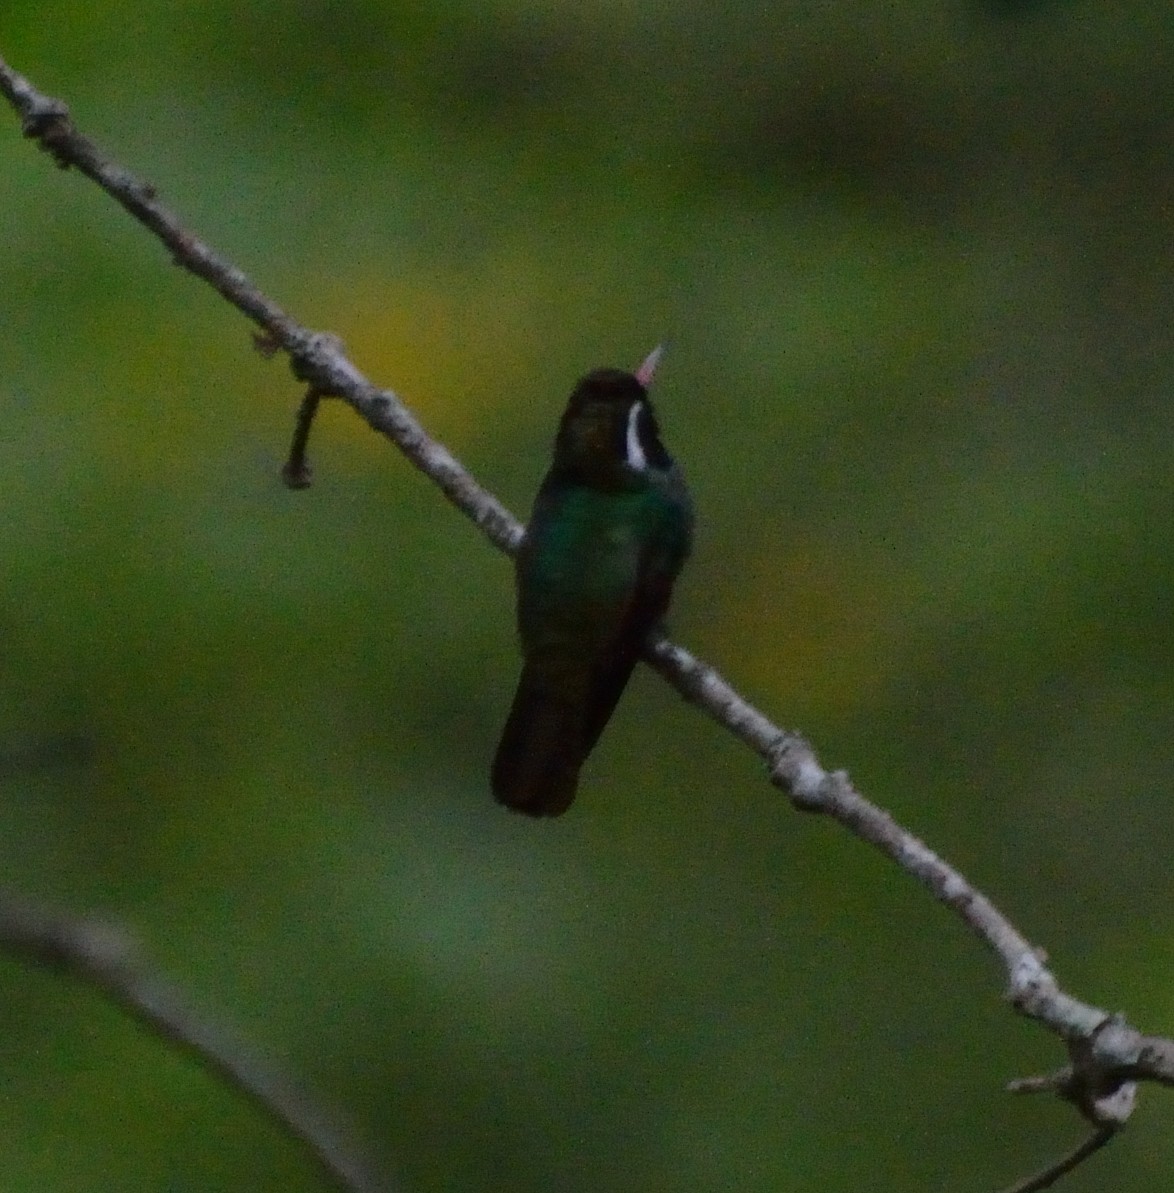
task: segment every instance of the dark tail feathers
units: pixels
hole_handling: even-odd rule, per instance
[[[583,711],[577,703],[555,695],[524,668],[493,764],[491,778],[493,793],[498,802],[516,811],[532,816],[557,816],[566,811],[575,798],[579,772],[585,757]]]

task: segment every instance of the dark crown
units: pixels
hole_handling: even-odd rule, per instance
[[[658,425],[646,388],[634,374],[616,368],[602,368],[585,375],[575,387],[561,420],[555,453],[565,468],[585,476],[589,475],[602,487],[618,484],[626,487],[636,475],[649,467],[661,470],[671,468],[672,461],[660,440]]]
[[[577,383],[569,401],[568,414],[572,414],[591,402],[617,403],[627,406],[636,401],[647,400],[647,391],[632,373],[614,368],[601,368],[588,373]]]

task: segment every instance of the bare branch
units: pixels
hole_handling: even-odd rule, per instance
[[[796,809],[827,815],[893,860],[953,911],[1000,960],[1007,976],[1007,997],[1015,1009],[1048,1027],[1068,1044],[1074,1077],[1061,1092],[1095,1123],[1117,1125],[1133,1104],[1119,1094],[1125,1083],[1144,1079],[1174,1086],[1174,1040],[1143,1036],[1120,1019],[1064,993],[1047,967],[1045,958],[992,903],[957,870],[854,789],[845,772],[827,772],[803,737],[778,727],[744,699],[717,672],[683,648],[661,638],[649,643],[645,658],[679,692],[751,748],[766,762],[771,782],[787,794]],[[515,552],[523,531],[518,521],[439,443],[428,436],[416,418],[392,391],[375,386],[353,365],[334,336],[306,330],[256,289],[245,275],[185,229],[157,199],[153,189],[110,160],[75,129],[64,104],[41,94],[0,60],[0,89],[23,119],[25,134],[37,140],[62,166],[74,166],[93,179],[165,243],[177,263],[197,275],[262,328],[265,346],[287,351],[295,375],[318,394],[340,397],[389,440],[504,552]]]
[[[198,276],[263,330],[262,342],[271,351],[277,347],[288,353],[295,375],[323,395],[341,396],[377,431],[384,435],[502,550],[512,553],[520,540],[523,527],[495,497],[476,482],[444,446],[427,436],[418,420],[393,391],[375,386],[349,361],[337,337],[305,329],[268,298],[238,269],[192,233],[157,199],[155,188],[116,163],[75,128],[65,103],[42,94],[0,58],[0,91],[21,116],[25,135],[37,141],[63,168],[73,167],[91,179],[158,237],[172,254],[174,262]]]
[[[24,901],[8,892],[0,892],[0,950],[40,967],[65,974],[93,988],[160,1039],[192,1059],[255,1106],[287,1136],[305,1148],[332,1186],[347,1193],[390,1193],[391,1185],[377,1178],[355,1149],[311,1101],[222,1027],[216,1026],[188,1005],[179,991],[154,973],[139,956],[126,934],[109,924],[76,919]]]

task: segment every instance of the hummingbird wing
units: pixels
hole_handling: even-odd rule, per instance
[[[651,566],[646,562],[629,595],[629,602],[614,640],[599,658],[593,672],[586,710],[583,741],[583,758],[590,754],[611,717],[637,663],[648,635],[667,611],[675,577]]]
[[[615,635],[603,646],[580,678],[573,675],[563,661],[538,652],[526,660],[494,762],[491,777],[492,787],[498,801],[518,811],[537,816],[556,816],[566,811],[576,796],[579,771],[609,720],[639,658],[648,633],[664,614],[671,594],[672,576],[639,577],[631,589]]]
[[[584,755],[581,747],[586,677],[574,638],[578,615],[565,589],[566,575],[573,573],[577,544],[567,542],[566,530],[578,528],[577,504],[569,493],[557,491],[548,478],[539,493],[517,562],[519,628],[525,661],[491,769],[491,786],[497,802],[530,816],[558,816],[572,804]]]
[[[584,733],[584,758],[590,753],[609,720],[639,658],[649,635],[661,621],[669,606],[676,578],[691,548],[693,516],[691,502],[679,470],[674,466],[665,474],[656,478],[653,487],[663,501],[656,531],[648,536],[637,558],[634,579],[627,593],[627,606],[620,619],[618,631],[607,648],[600,653],[593,675]]]

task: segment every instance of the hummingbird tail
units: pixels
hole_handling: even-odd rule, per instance
[[[498,802],[514,810],[534,817],[557,816],[565,812],[575,798],[579,771],[585,756],[583,745],[583,714],[579,705],[553,693],[524,668],[493,764],[491,778],[493,793]]]

